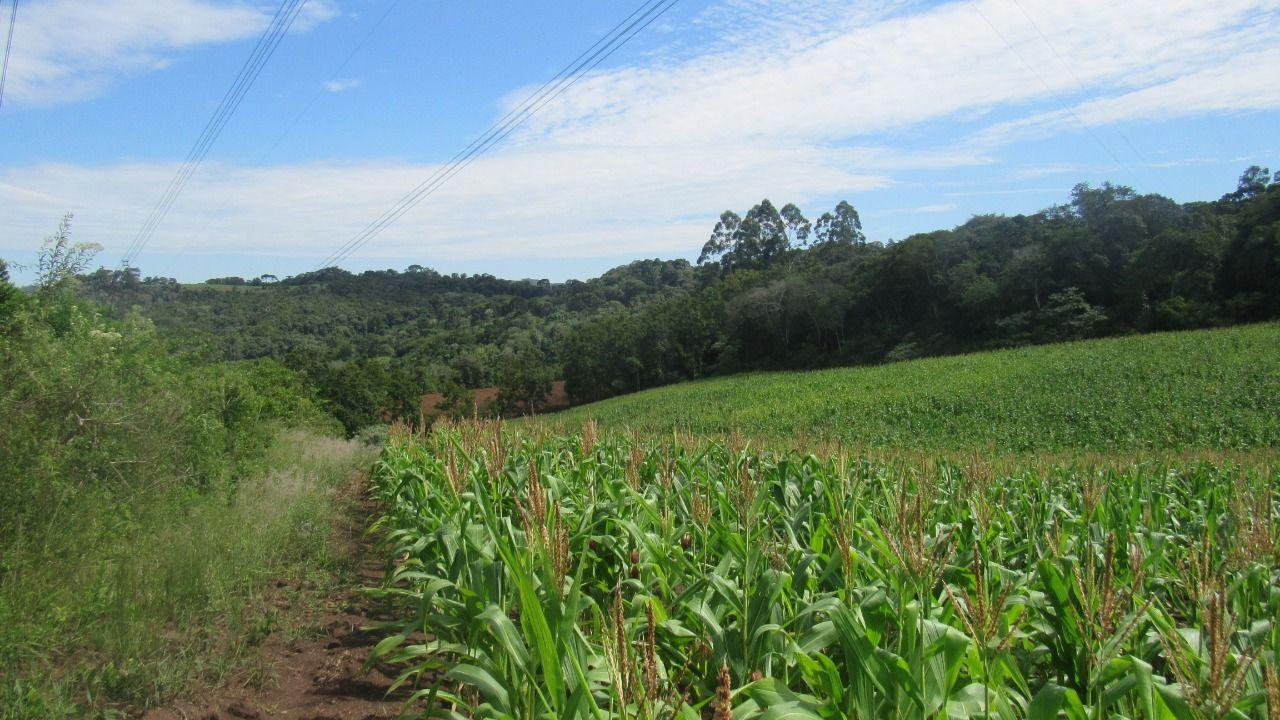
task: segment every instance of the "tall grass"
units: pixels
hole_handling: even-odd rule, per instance
[[[376,465],[375,490],[387,509],[379,524],[397,561],[382,592],[403,599],[403,615],[375,653],[417,687],[416,706],[431,716],[498,718],[700,718],[785,720],[863,718],[1275,718],[1280,711],[1275,675],[1280,637],[1280,540],[1275,469],[1262,465],[1135,462],[1109,465],[988,462],[982,458],[912,462],[755,451],[739,436],[706,445],[683,436],[653,442],[602,437],[590,423],[580,434],[540,437],[483,425],[446,426],[427,436],[398,431]]]
[[[373,452],[365,445],[297,431],[279,433],[269,449],[262,471],[235,484],[203,492],[171,488],[130,498],[83,496],[38,539],[3,548],[0,563],[0,717],[82,717],[144,708],[187,690],[196,682],[216,682],[249,662],[251,646],[284,619],[266,599],[278,579],[303,578],[324,586],[348,580],[351,553],[336,533],[350,495],[340,491],[356,471],[372,462]]]

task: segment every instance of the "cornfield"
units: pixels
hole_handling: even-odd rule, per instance
[[[1280,718],[1276,649],[1280,646],[1280,540],[1274,470],[1225,462],[1117,463],[896,459],[760,451],[736,436],[706,444],[676,434],[664,440],[600,437],[592,423],[576,434],[551,436],[471,422],[421,434],[396,431],[376,466],[373,489],[386,513],[376,524],[388,544],[390,570],[381,590],[400,611],[370,660],[398,668],[415,708],[431,717],[770,719],[919,718]]]

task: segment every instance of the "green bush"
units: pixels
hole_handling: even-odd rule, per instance
[[[340,500],[334,489],[372,456],[367,446],[331,439],[342,427],[322,410],[301,375],[269,360],[210,364],[184,351],[136,312],[115,321],[71,292],[74,274],[93,252],[90,246],[70,244],[66,221],[42,252],[35,291],[26,294],[13,287],[0,264],[0,527],[0,717],[86,717],[142,709],[189,687],[193,676],[216,681],[245,658],[244,648],[277,614],[254,599],[269,578],[298,574],[334,576],[339,553],[331,544]]]
[[[26,300],[0,340],[0,466],[0,501],[9,509],[0,519],[0,542],[13,540],[17,534],[43,531],[61,521],[59,512],[72,498],[100,494],[105,502],[128,502],[138,495],[173,487],[209,488],[250,468],[271,435],[262,428],[269,423],[330,425],[296,374],[271,361],[233,364],[203,365],[174,351],[146,319],[133,314],[120,323],[106,320],[95,307],[50,294]]]

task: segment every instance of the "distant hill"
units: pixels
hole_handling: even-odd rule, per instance
[[[350,432],[387,416],[417,418],[421,395],[497,386],[519,378],[530,389],[549,378],[563,378],[568,396],[581,403],[699,378],[753,371],[840,367],[1156,331],[1206,328],[1280,319],[1280,175],[1254,165],[1242,175],[1236,190],[1211,201],[1183,202],[1109,183],[1074,186],[1066,202],[1029,215],[979,215],[958,226],[887,241],[868,239],[853,204],[842,202],[810,223],[792,202],[778,208],[765,198],[741,214],[725,210],[702,247],[697,266],[684,260],[638,260],[587,281],[505,280],[486,275],[445,275],[420,266],[355,274],[333,267],[295,277],[215,278],[200,286],[103,269],[81,278],[83,293],[123,314],[136,307],[185,346],[218,359],[274,358],[307,375]]]
[[[81,293],[123,315],[135,308],[187,348],[216,359],[235,360],[271,357],[307,374],[349,431],[378,422],[387,412],[416,419],[421,395],[457,386],[474,389],[496,386],[500,370],[515,358],[535,358],[549,376],[559,376],[561,338],[586,317],[607,308],[623,310],[695,283],[699,271],[686,261],[639,260],[587,281],[505,280],[486,275],[446,275],[421,267],[354,274],[334,268],[290,278],[216,278],[204,284],[181,284],[166,278],[144,278],[135,270],[100,270],[81,278]]]
[[[1217,330],[1155,334],[890,363],[878,366],[801,372],[753,373],[673,385],[586,405],[547,419],[573,428],[591,418],[608,428],[662,434],[677,429],[699,436],[725,436],[738,429],[747,437],[782,440],[791,445],[836,440],[858,447],[959,451],[1195,449],[1247,449],[1280,447],[1280,326],[1274,323]]]

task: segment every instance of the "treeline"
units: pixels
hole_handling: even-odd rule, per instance
[[[1280,317],[1280,176],[1254,166],[1244,173],[1236,190],[1215,201],[1180,204],[1157,194],[1140,195],[1124,185],[1075,186],[1068,202],[1029,216],[982,215],[954,229],[920,234],[887,244],[867,241],[856,211],[846,202],[812,223],[792,204],[777,210],[767,199],[741,216],[726,211],[703,248],[693,282],[633,308],[605,308],[567,334],[560,352],[569,394],[581,402],[714,374],[754,369],[805,368],[879,362],[975,350],[1136,332],[1192,328]]]
[[[588,401],[672,382],[743,370],[847,365],[1124,333],[1248,322],[1280,316],[1279,189],[1271,173],[1256,166],[1246,171],[1235,190],[1214,201],[1185,203],[1111,184],[1076,186],[1067,202],[1030,215],[981,215],[958,227],[885,243],[868,241],[856,209],[846,201],[811,221],[792,203],[779,209],[767,200],[741,214],[723,213],[696,262],[642,259],[587,281],[505,280],[486,275],[445,275],[424,267],[358,273],[332,268],[293,277],[217,278],[196,286],[142,276],[135,270],[99,270],[81,277],[82,292],[126,315],[133,307],[210,359],[273,358],[303,375],[350,433],[393,416],[416,418],[421,395],[444,392],[455,412],[468,409],[468,389],[499,385],[509,410],[525,411],[553,377],[563,377],[574,400]]]
[[[80,276],[81,293],[111,307],[121,317],[136,308],[189,348],[212,360],[272,358],[303,374],[350,433],[395,416],[416,418],[421,395],[430,392],[445,392],[459,414],[470,409],[469,389],[501,386],[505,408],[522,411],[544,396],[560,370],[559,350],[571,328],[599,309],[632,307],[674,288],[690,286],[696,268],[686,261],[641,260],[587,281],[506,280],[487,275],[447,275],[416,265],[406,269],[350,273],[336,267],[283,279],[216,278],[200,285],[182,285],[169,278],[141,276],[137,269],[100,270]]]

